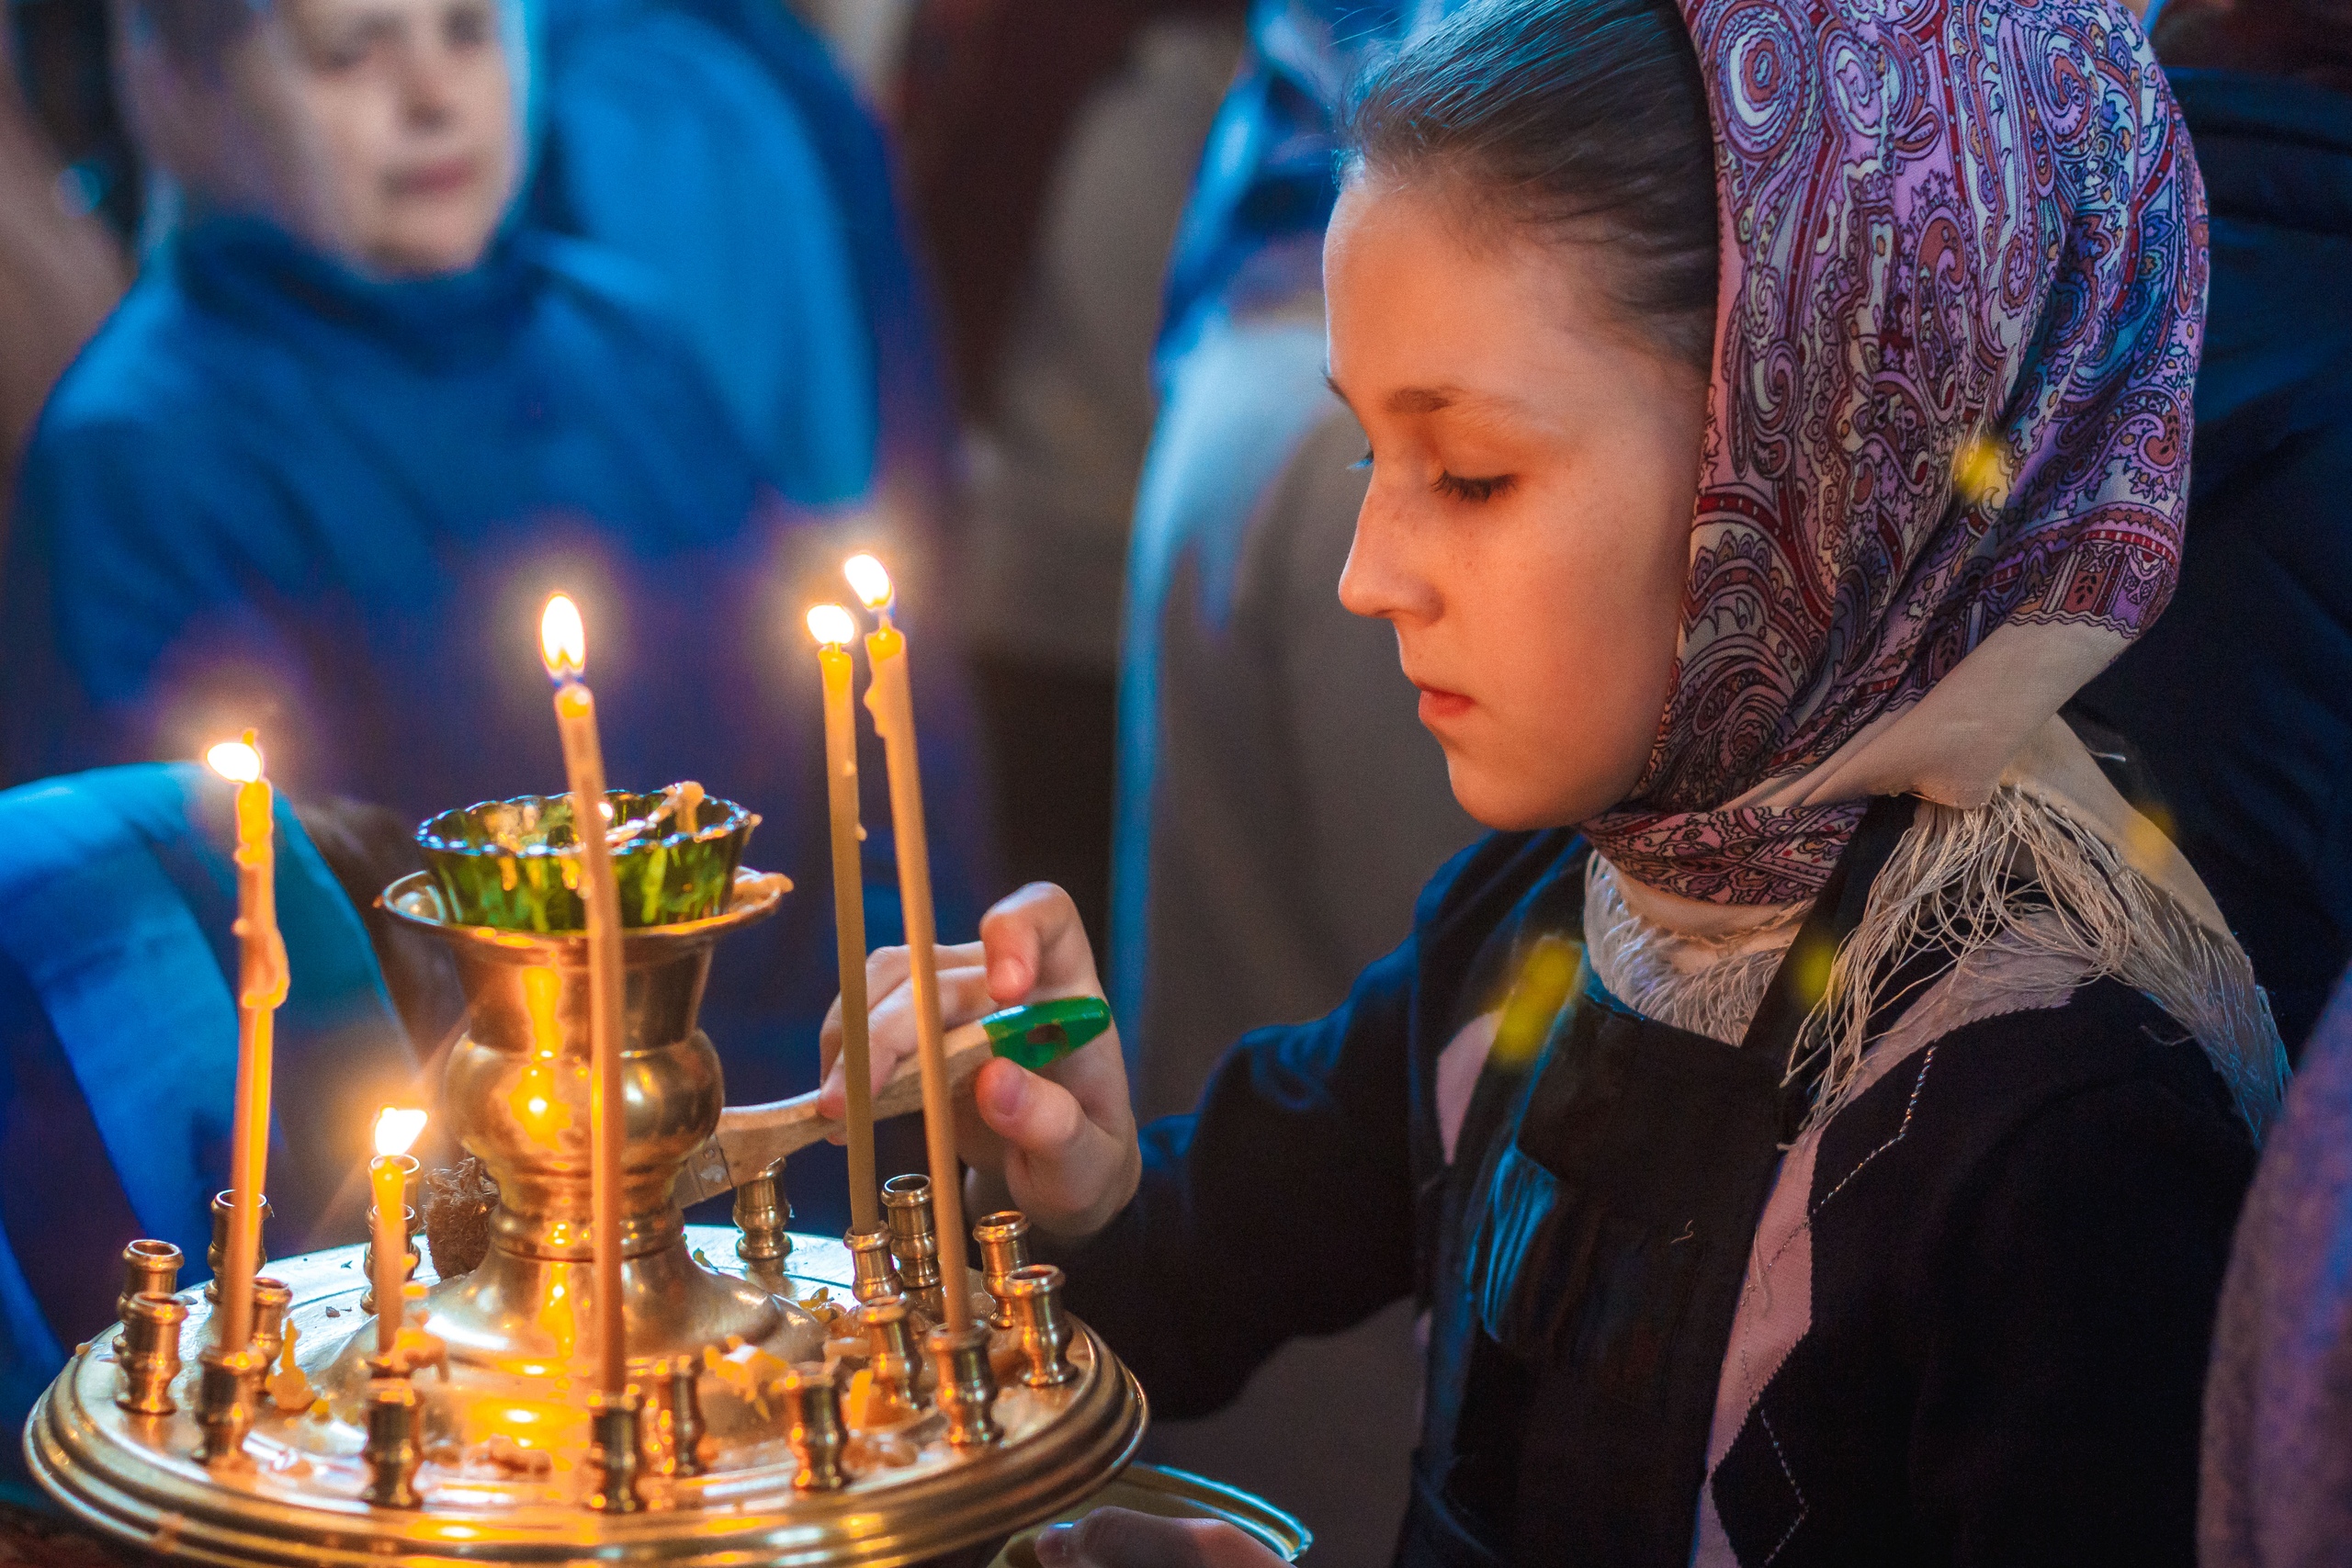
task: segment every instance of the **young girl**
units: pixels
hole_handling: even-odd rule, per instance
[[[2257,1134],[2278,1102],[2284,1059],[2245,959],[2187,864],[2112,789],[2057,708],[2160,611],[2177,570],[2202,290],[2203,206],[2186,137],[2141,36],[2103,0],[1506,0],[1463,14],[1378,70],[1352,117],[1352,166],[1326,247],[1332,382],[1370,434],[1373,479],[1340,595],[1391,623],[1461,801],[1497,833],[1447,866],[1422,897],[1413,934],[1326,1020],[1250,1035],[1224,1060],[1194,1114],[1134,1131],[1114,1042],[1039,1077],[991,1064],[962,1144],[978,1182],[1065,1240],[1075,1305],[1130,1362],[1163,1414],[1213,1407],[1287,1336],[1331,1332],[1411,1292],[1430,1311],[1424,1433],[1398,1561],[1410,1564],[2188,1563],[2199,1403],[2212,1304]],[[1001,904],[944,977],[952,1013],[1097,986],[1068,899],[1035,886]],[[1046,1541],[1048,1560],[1136,1563],[1248,1556],[1232,1538],[1170,1536],[1127,1519]],[[908,1050],[901,953],[876,958],[878,1074]]]

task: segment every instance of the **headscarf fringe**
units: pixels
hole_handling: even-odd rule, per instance
[[[1905,960],[1933,946],[1961,960],[1996,942],[2022,953],[2077,959],[2090,978],[2111,977],[2146,995],[2196,1040],[2222,1078],[2257,1144],[2280,1109],[2289,1066],[2267,1001],[2239,943],[2208,928],[2130,862],[2121,851],[2049,800],[2017,785],[2004,785],[1984,807],[1962,809],[1925,802],[1874,883],[1861,920],[1833,959],[1824,995],[1801,1026],[1790,1069],[1792,1077],[1815,1058],[1826,1056],[1807,1125],[1820,1127],[1860,1092],[1871,1016],[1896,997],[1881,994],[1879,977],[1896,974]]]
[[[1595,854],[1588,870],[1584,921],[1587,949],[1599,981],[1615,997],[1642,1015],[1679,1029],[1731,1044],[1740,1042],[1782,963],[1790,942],[1810,905],[1800,901],[1761,925],[1725,939],[1693,937],[1640,919],[1628,907],[1618,881],[1620,874],[1605,854]]]

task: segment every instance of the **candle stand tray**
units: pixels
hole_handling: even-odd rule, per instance
[[[417,1320],[389,1359],[359,1300],[369,1285],[357,1245],[270,1260],[266,1272],[291,1292],[283,1330],[300,1381],[282,1363],[247,1397],[253,1423],[240,1443],[215,1422],[209,1463],[198,1412],[231,1410],[224,1363],[201,1364],[216,1330],[204,1288],[127,1297],[125,1311],[146,1348],[129,1356],[120,1324],[83,1345],[36,1406],[24,1438],[31,1470],[48,1492],[84,1523],[170,1558],[287,1568],[570,1562],[886,1567],[984,1564],[1012,1535],[1091,1496],[1127,1464],[1147,1420],[1142,1390],[1097,1336],[1057,1308],[1058,1270],[1023,1268],[998,1280],[967,1269],[968,1290],[1002,1291],[998,1327],[908,1345],[898,1295],[842,1314],[876,1285],[841,1239],[783,1235],[772,1187],[761,1232],[685,1224],[674,1195],[679,1172],[718,1127],[725,1094],[717,1055],[695,1021],[712,952],[721,935],[775,912],[785,879],[737,869],[720,914],[624,931],[622,1326],[635,1416],[616,1420],[628,1396],[594,1393],[599,1325],[590,1204],[588,960],[584,937],[457,924],[424,873],[386,890],[390,914],[449,943],[469,1003],[467,1028],[450,1050],[438,1117],[498,1184],[484,1258],[448,1280],[420,1265]],[[871,1397],[887,1371],[902,1398]]]
[[[718,1462],[701,1477],[644,1477],[645,1510],[618,1516],[590,1511],[579,1500],[590,1475],[576,1445],[556,1443],[545,1476],[490,1474],[479,1462],[445,1466],[429,1452],[418,1481],[424,1505],[409,1510],[364,1503],[363,1429],[343,1415],[264,1416],[246,1442],[252,1466],[226,1474],[198,1461],[193,1384],[209,1316],[200,1286],[180,1293],[189,1307],[176,1415],[139,1416],[118,1408],[117,1326],[85,1346],[37,1407],[27,1432],[27,1455],[44,1487],[83,1522],[161,1555],[223,1564],[317,1565],[605,1562],[667,1565],[985,1563],[1011,1535],[1096,1494],[1124,1468],[1144,1429],[1142,1393],[1116,1359],[1082,1325],[1068,1353],[1080,1378],[1069,1387],[1035,1391],[1010,1380],[994,1404],[1007,1437],[999,1446],[963,1454],[939,1439],[934,1415],[913,1429],[922,1445],[913,1463],[856,1475],[839,1492],[797,1493],[794,1457],[779,1429],[723,1441]],[[269,1273],[292,1288],[298,1360],[322,1381],[346,1337],[373,1330],[356,1308],[365,1285],[356,1246],[270,1261]],[[796,1235],[786,1278],[791,1289],[848,1295],[851,1257],[838,1239]],[[737,1233],[723,1226],[691,1226],[687,1241],[716,1267],[731,1257]],[[481,1412],[486,1424],[539,1413],[523,1405]],[[715,1412],[730,1398],[707,1377],[707,1408]]]

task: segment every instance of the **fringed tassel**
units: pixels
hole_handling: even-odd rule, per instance
[[[2197,1040],[2223,1080],[2257,1143],[2279,1110],[2287,1075],[2287,1060],[2267,1000],[2238,942],[2209,930],[2125,860],[2120,851],[2049,802],[2007,785],[1984,807],[1964,810],[1921,802],[1917,817],[1873,885],[1863,919],[1834,959],[1824,997],[1801,1029],[1790,1073],[1826,1056],[1809,1125],[1822,1125],[1858,1093],[1871,1017],[1892,998],[1876,994],[1876,977],[1896,973],[1905,959],[1932,945],[1962,958],[1996,941],[2022,952],[2076,957],[2093,977],[2109,976],[2148,996]]]
[[[1588,873],[1583,924],[1589,954],[1600,983],[1616,998],[1646,1018],[1725,1043],[1738,1044],[1756,1013],[1810,904],[1793,904],[1779,917],[1731,938],[1712,940],[1672,931],[1638,918],[1625,903],[1615,869],[1604,856],[1595,854]]]

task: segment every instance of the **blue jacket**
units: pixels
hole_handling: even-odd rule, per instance
[[[830,506],[861,501],[876,473],[878,409],[876,337],[840,197],[812,122],[762,62],[716,26],[665,0],[558,0],[543,7],[540,96],[546,127],[526,205],[541,226],[585,238],[636,263],[767,473],[796,502]]]
[[[73,1346],[112,1321],[123,1246],[135,1236],[168,1240],[183,1251],[182,1287],[205,1280],[211,1195],[227,1186],[237,1041],[232,789],[199,765],[107,769],[0,792],[0,1428],[13,1435]],[[363,1230],[368,1128],[377,1105],[420,1102],[419,1063],[395,1018],[360,919],[281,795],[278,800],[275,896],[292,976],[277,1017],[266,1247],[277,1255],[354,1241]],[[21,1451],[15,1440],[0,1446],[0,1497],[28,1501]]]
[[[2196,399],[2191,502],[2183,572],[2175,600],[2153,629],[2083,694],[2082,706],[2136,742],[2176,818],[2178,840],[2248,950],[2291,1050],[2308,1034],[2352,949],[2352,521],[2343,500],[2352,486],[2352,96],[2289,81],[2209,71],[2174,71],[2171,79],[2190,129],[2210,197],[2211,274],[2207,334]]]

